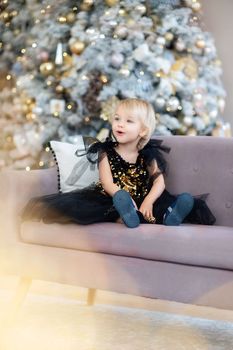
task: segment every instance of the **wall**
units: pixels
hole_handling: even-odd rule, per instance
[[[223,67],[223,75],[222,79],[227,92],[226,107],[223,116],[224,120],[230,122],[233,131],[233,0],[202,0],[204,30],[211,32],[215,40],[216,45],[219,57],[221,59]]]

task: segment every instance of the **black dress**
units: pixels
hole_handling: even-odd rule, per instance
[[[24,209],[22,215],[22,220],[42,220],[46,223],[54,223],[52,222],[64,223],[75,222],[79,224],[90,224],[98,222],[115,222],[120,216],[113,206],[112,197],[105,192],[100,182],[99,182],[85,188],[66,193],[57,193],[31,199]],[[168,148],[162,145],[160,140],[150,140],[146,146],[139,152],[136,163],[130,163],[126,161],[119,155],[115,149],[117,144],[109,139],[104,142],[97,142],[90,147],[87,155],[90,162],[97,162],[107,155],[110,166],[114,183],[123,189],[129,192],[139,208],[145,197],[149,192],[155,178],[162,173],[166,173],[166,162],[161,152],[169,152]],[[213,224],[215,219],[203,199],[195,199],[194,208],[185,220],[192,223],[209,224]],[[153,206],[153,214],[156,219],[156,224],[162,224],[164,215],[167,209],[175,200],[176,196],[171,194],[165,189],[160,197],[156,200]],[[155,158],[159,170],[151,179],[149,175],[148,167]],[[141,223],[148,222],[143,218],[142,214],[138,212]]]

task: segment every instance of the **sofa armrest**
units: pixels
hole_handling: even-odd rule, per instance
[[[5,244],[6,242],[15,241],[20,221],[20,215],[24,207],[30,198],[47,194],[58,192],[57,183],[57,178],[56,167],[48,169],[27,171],[15,170],[4,171],[0,173],[0,221],[1,227],[0,240],[0,244]]]

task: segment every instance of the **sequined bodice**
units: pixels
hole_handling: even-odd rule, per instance
[[[122,189],[128,191],[132,197],[136,202],[141,202],[148,192],[149,174],[146,165],[145,161],[142,154],[139,154],[136,163],[130,163],[126,161],[118,154],[114,148],[110,148],[107,152],[108,159],[110,166],[113,178],[113,182],[118,185]]]

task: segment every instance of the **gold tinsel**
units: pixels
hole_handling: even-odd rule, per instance
[[[185,75],[190,79],[197,79],[198,75],[198,66],[195,60],[190,56],[186,57],[185,57],[177,59],[171,68],[171,74],[180,71],[184,71]]]

